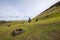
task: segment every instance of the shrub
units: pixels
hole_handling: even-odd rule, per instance
[[[0,25],[6,23],[6,21],[0,21]]]
[[[48,15],[44,18],[48,18],[50,16]]]
[[[11,25],[8,25],[9,28]]]
[[[36,21],[37,23],[38,19],[37,17],[35,21]]]

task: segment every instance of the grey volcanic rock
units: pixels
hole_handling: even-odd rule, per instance
[[[15,36],[24,32],[24,30],[22,29],[16,29],[12,31],[12,36]]]

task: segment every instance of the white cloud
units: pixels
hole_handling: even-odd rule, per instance
[[[30,16],[32,18],[36,16],[40,13],[45,10],[58,1],[60,0],[0,0],[0,16],[2,16],[3,18],[0,17],[0,20],[18,20],[16,19],[21,20],[25,19],[25,20],[29,18]],[[10,17],[13,16],[15,17]],[[16,16],[17,16],[17,17],[16,18]]]

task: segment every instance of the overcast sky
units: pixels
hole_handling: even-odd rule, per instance
[[[30,17],[33,18],[48,8],[52,5],[59,1],[60,0],[0,0],[0,20],[26,20]]]

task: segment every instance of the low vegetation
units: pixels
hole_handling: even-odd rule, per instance
[[[7,23],[2,22],[4,23],[2,24],[0,24],[0,40],[60,40],[60,5],[56,6],[55,7],[56,3],[52,8],[50,8],[46,11],[42,13],[36,17],[32,19],[28,18],[30,19],[27,21],[14,21]],[[15,36],[10,35],[13,34]],[[59,3],[58,2],[58,4],[59,4]]]

